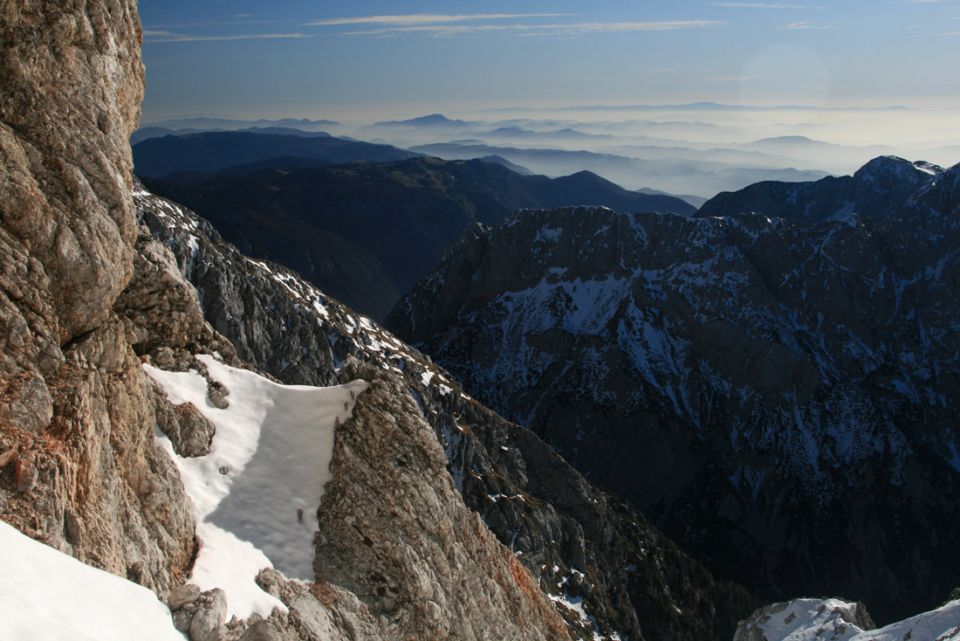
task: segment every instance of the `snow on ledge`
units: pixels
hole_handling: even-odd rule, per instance
[[[865,631],[849,622],[854,619],[857,604],[835,599],[809,599],[796,599],[786,603],[783,607],[756,622],[756,630],[765,641],[902,641],[906,639],[913,641],[960,641],[960,600],[954,600],[936,609],[891,624],[879,629]],[[745,638],[738,629],[737,638]]]
[[[274,607],[286,610],[282,603],[256,586],[255,577],[263,567],[274,567],[289,578],[313,581],[314,534],[318,527],[317,511],[330,472],[335,426],[351,417],[356,395],[367,389],[368,383],[358,380],[338,387],[282,386],[247,370],[230,367],[205,354],[196,357],[204,364],[211,378],[229,389],[228,408],[221,410],[209,403],[206,380],[196,372],[167,372],[146,364],[143,369],[158,383],[174,405],[190,402],[217,428],[208,456],[187,458],[177,456],[168,437],[158,433],[157,442],[170,454],[180,472],[187,493],[194,504],[198,536],[202,543],[190,581],[204,590],[220,587],[227,593],[228,615],[244,619],[255,613],[267,617]]]
[[[0,611],[0,639],[42,641],[126,641],[133,639],[143,641],[184,641],[184,637],[175,629],[168,609],[150,590],[127,580],[88,565],[24,535],[8,524],[0,522]]]

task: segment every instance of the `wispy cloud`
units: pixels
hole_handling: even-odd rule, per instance
[[[360,25],[382,25],[407,26],[441,24],[512,19],[569,17],[577,14],[561,13],[491,13],[489,14],[423,14],[383,15],[337,18],[318,20],[305,23],[305,26],[337,26]]]
[[[717,76],[711,76],[703,78],[703,82],[714,83],[737,83],[755,79],[759,76],[751,75],[719,75]]]
[[[510,24],[506,25],[490,24],[468,25],[422,25],[360,30],[345,32],[348,36],[376,36],[410,34],[421,34],[439,37],[448,37],[481,33],[505,33],[524,36],[569,35],[668,31],[711,27],[724,24],[723,22],[710,20],[686,20],[680,21],[634,22],[594,22],[535,24]]]
[[[780,30],[832,30],[839,29],[839,27],[832,25],[827,25],[819,24],[809,21],[800,21],[776,28]]]
[[[285,40],[311,38],[310,34],[298,33],[270,33],[248,34],[202,35],[183,34],[167,31],[146,29],[143,33],[145,42],[150,43],[174,43],[197,42],[210,42],[256,40]]]
[[[716,2],[711,4],[718,7],[729,8],[758,9],[785,10],[816,9],[823,8],[807,5],[790,4],[763,2]]]

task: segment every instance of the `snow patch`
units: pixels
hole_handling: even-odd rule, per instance
[[[144,641],[184,641],[184,637],[175,629],[168,609],[150,590],[127,580],[85,564],[44,544],[27,537],[8,524],[0,522],[0,605],[0,639],[40,641],[126,641],[133,639]]]
[[[758,622],[757,627],[766,641],[900,641],[907,639],[914,641],[960,641],[960,600],[952,601],[939,608],[876,630],[865,631],[849,622],[855,618],[856,604],[834,599],[797,599],[786,604],[785,608]]]
[[[285,609],[280,601],[262,591],[254,580],[260,569],[273,566],[289,578],[313,581],[314,533],[318,526],[317,510],[328,478],[336,425],[351,417],[356,395],[367,389],[367,383],[358,380],[343,386],[324,388],[280,385],[247,370],[232,368],[204,354],[196,357],[204,364],[211,378],[229,389],[229,406],[221,411],[208,401],[206,380],[196,372],[167,372],[145,364],[143,369],[162,387],[173,404],[191,403],[217,428],[208,456],[187,458],[177,456],[168,437],[157,434],[158,443],[171,455],[180,472],[186,490],[194,505],[201,548],[190,580],[205,590],[220,586],[227,594],[228,614],[244,619],[255,613],[266,617],[275,606]]]

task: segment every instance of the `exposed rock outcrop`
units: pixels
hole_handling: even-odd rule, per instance
[[[85,561],[163,592],[186,574],[194,548],[193,523],[175,468],[153,445],[154,394],[127,339],[127,322],[115,313],[113,305],[134,274],[136,219],[130,195],[132,166],[127,139],[138,124],[143,78],[139,49],[141,31],[133,1],[90,0],[73,3],[5,2],[0,6],[0,174],[0,380],[0,451],[15,451],[0,477],[0,491],[7,497],[1,517],[30,534]]]

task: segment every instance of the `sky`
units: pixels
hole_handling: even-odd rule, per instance
[[[441,112],[453,115],[513,107],[552,108],[584,105],[668,104],[707,101],[746,105],[808,105],[818,107],[877,107],[895,105],[944,110],[960,107],[960,0],[794,0],[774,1],[595,0],[591,2],[511,0],[380,1],[368,0],[140,0],[147,82],[144,123],[187,114],[248,118],[310,117],[360,122]]]

